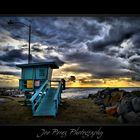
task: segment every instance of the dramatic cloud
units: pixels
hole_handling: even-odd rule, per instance
[[[118,18],[114,18],[110,24],[106,21],[105,24],[109,24],[109,28],[106,28],[106,32],[108,32],[105,37],[101,40],[97,41],[93,41],[89,43],[89,41],[87,44],[89,48],[89,50],[94,51],[103,51],[108,47],[113,45],[120,46],[120,45],[123,41],[128,39],[132,37],[136,34],[140,32],[140,27],[134,23],[130,22],[130,23],[124,20],[122,20]],[[132,19],[133,21],[133,18]],[[139,24],[139,21],[138,22]]]
[[[70,81],[76,82],[74,81],[76,81],[76,77],[74,76],[69,76],[71,77],[67,80]]]
[[[140,74],[139,76],[140,69],[140,17],[99,17],[95,17],[0,17],[0,58],[1,74],[4,74],[5,72],[3,68],[6,66],[13,68],[16,68],[16,64],[23,63],[27,63],[28,55],[28,39],[29,31],[27,26],[23,26],[23,23],[28,26],[30,24],[32,28],[31,35],[31,48],[32,62],[44,62],[48,60],[53,60],[58,62],[62,66],[65,64],[73,67],[63,67],[61,73],[70,73],[74,76],[83,83],[96,83],[98,84],[103,83],[102,78],[109,78],[111,79],[116,78],[127,77],[132,78],[133,81],[140,81]],[[92,76],[85,79],[80,77],[76,77],[76,74],[89,74]],[[16,21],[16,24],[10,26],[6,23],[10,20]],[[72,64],[76,64],[74,67]],[[9,74],[13,74],[10,72],[9,70]],[[70,78],[70,75],[66,76]]]
[[[0,60],[8,62],[18,61],[19,59],[19,61],[22,60],[26,60],[27,59],[27,55],[25,54],[23,54],[21,50],[14,49],[10,51],[9,51],[3,55],[0,56]]]
[[[19,76],[20,74],[20,72],[18,72],[10,71],[12,72],[8,71],[3,71],[1,72],[0,70],[0,74],[5,75],[12,75]]]
[[[102,53],[85,53],[79,52],[67,55],[66,59],[71,61],[73,63],[77,63],[80,65],[74,68],[66,68],[65,71],[85,72],[87,72],[92,74],[96,77],[104,78],[109,77],[114,77],[127,76],[129,74],[129,70],[127,70],[128,64],[128,63],[124,61],[123,62],[121,58],[116,58],[108,56]]]

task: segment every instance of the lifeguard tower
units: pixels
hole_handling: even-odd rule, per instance
[[[59,68],[59,64],[53,61],[49,61],[47,62],[39,63],[21,64],[16,66],[19,67],[22,69],[21,75],[21,79],[19,81],[19,89],[23,92],[25,93],[25,104],[29,104],[30,103],[32,107],[32,112],[33,116],[56,116],[56,115],[58,111],[58,106],[60,102],[61,98],[61,95],[63,87],[63,80],[52,81],[51,79],[52,77],[52,73],[53,69],[57,69]],[[57,87],[52,87],[51,82],[58,82]]]

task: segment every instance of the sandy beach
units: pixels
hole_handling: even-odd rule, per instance
[[[104,113],[100,112],[99,108],[97,105],[93,104],[92,100],[88,99],[62,99],[61,104],[60,104],[58,113],[56,117],[33,117],[32,115],[31,106],[22,106],[24,98],[10,97],[1,97],[1,101],[6,101],[0,103],[0,125],[11,125],[22,124],[26,125],[31,124],[36,125],[41,124],[39,125],[58,124],[116,124],[118,123],[115,117],[111,116],[107,114],[102,114]]]

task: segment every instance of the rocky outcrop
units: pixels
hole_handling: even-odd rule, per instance
[[[122,100],[119,104],[117,110],[118,115],[124,114],[131,111],[132,109],[133,111],[132,103],[131,102],[131,98],[127,98],[125,99],[126,98],[122,99]]]
[[[105,108],[105,112],[108,114],[115,116],[117,112],[117,106],[115,105],[116,106],[107,107]]]
[[[0,96],[6,96],[19,97],[25,93],[21,92],[18,88],[12,88],[8,87],[6,88],[0,88]]]
[[[93,95],[91,94],[87,97],[91,99],[92,99],[95,104],[99,105],[100,111],[108,114],[111,115],[118,117],[118,121],[121,123],[140,123],[140,96],[137,95],[140,95],[140,91],[128,92],[127,92],[123,90],[119,90],[119,88],[106,88],[105,90],[99,91],[95,94]]]
[[[134,97],[132,100],[132,105],[135,112],[140,112],[140,97]]]

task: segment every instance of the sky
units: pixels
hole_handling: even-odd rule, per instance
[[[71,87],[140,87],[140,17],[99,16],[89,17],[79,16],[71,17],[67,16],[63,17],[55,16],[50,17],[46,16],[38,17],[35,16],[31,17],[11,17],[13,16],[5,17],[1,16],[0,19],[0,86],[18,86],[18,81],[20,78],[21,69],[17,68],[15,64],[22,64],[28,62],[28,35],[29,31],[27,27],[22,24],[31,25],[32,29],[31,36],[31,48],[32,62],[44,62],[50,60],[57,61],[60,65],[59,69],[53,70],[53,78],[64,78],[66,81],[66,86]],[[12,25],[8,25],[7,23],[10,19],[18,23]]]

